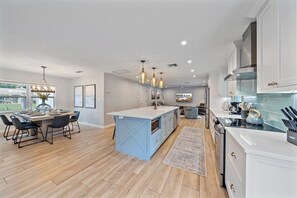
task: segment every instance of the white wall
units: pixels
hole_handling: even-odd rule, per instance
[[[92,75],[79,78],[72,79],[71,93],[71,100],[72,108],[74,105],[74,86],[95,84],[96,86],[96,107],[95,109],[87,108],[79,108],[75,107],[74,110],[80,111],[80,115],[79,122],[99,127],[104,127],[104,73],[100,72],[93,72],[93,74]]]
[[[210,88],[210,108],[222,108],[222,105],[224,101],[227,101],[227,84],[224,80],[224,78],[227,74],[227,67],[226,70],[221,70],[210,73],[209,76],[208,84]]]
[[[167,88],[162,90],[162,93],[164,97],[164,101],[165,105],[171,105],[190,106],[199,106],[200,103],[204,103],[205,101],[205,87],[189,87],[185,88]],[[176,93],[193,93],[193,100],[191,103],[187,102],[176,102]]]
[[[56,87],[56,108],[59,108],[73,110],[73,98],[71,92],[71,79],[51,76],[46,75],[46,79],[49,85],[52,85]],[[0,81],[6,81],[19,82],[31,84],[34,83],[39,83],[42,79],[42,74],[39,74],[14,70],[0,68]],[[1,120],[0,122],[0,128],[3,128],[2,124],[3,124]]]
[[[119,111],[129,109],[136,108],[140,106],[146,106],[140,104],[140,98],[144,98],[142,99],[145,100],[147,93],[147,88],[141,85],[137,82],[122,78],[119,77],[114,75],[105,73],[104,76],[104,91],[105,89],[104,98],[105,96],[104,103],[104,122],[105,126],[112,124],[114,123],[112,116],[106,114],[106,113],[115,111]],[[141,92],[142,96],[139,96]]]

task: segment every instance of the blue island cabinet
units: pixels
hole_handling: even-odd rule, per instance
[[[116,129],[115,141],[115,146],[117,151],[125,153],[143,160],[150,160],[151,156],[155,153],[162,144],[174,130],[174,111],[171,111],[158,117],[153,119],[149,119],[139,118],[124,116],[119,116],[115,115]]]

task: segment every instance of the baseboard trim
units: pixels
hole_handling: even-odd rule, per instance
[[[104,126],[100,125],[93,124],[84,122],[79,122],[80,124],[94,127],[99,128],[104,128]]]
[[[115,125],[116,124],[103,125],[105,126],[93,124],[84,122],[79,122],[80,124],[94,127],[103,129],[106,128],[114,127]]]
[[[104,128],[110,128],[115,126],[114,122],[113,124],[105,125]]]

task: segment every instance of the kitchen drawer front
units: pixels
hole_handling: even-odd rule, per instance
[[[236,173],[240,179],[240,181],[245,181],[246,169],[246,158],[245,154],[243,150],[238,144],[238,143],[233,140],[233,138],[229,137],[228,133],[227,132],[226,143],[226,160],[229,159],[234,168],[234,170],[232,171],[236,172]]]
[[[163,134],[161,129],[159,129],[159,130],[155,132],[155,133],[151,135],[150,142],[150,148],[151,154],[153,154],[161,144],[163,141]]]
[[[240,179],[234,170],[234,168],[230,159],[231,158],[227,158],[226,161],[226,177],[225,182],[229,197],[234,198],[244,198],[245,196],[245,191],[244,186],[245,188],[244,182],[240,181]]]

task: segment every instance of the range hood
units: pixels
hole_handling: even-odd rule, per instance
[[[225,81],[232,80],[247,80],[256,79],[257,77],[257,47],[256,22],[252,22],[244,33],[242,37],[242,46],[240,62],[240,67],[234,70],[224,78]]]

